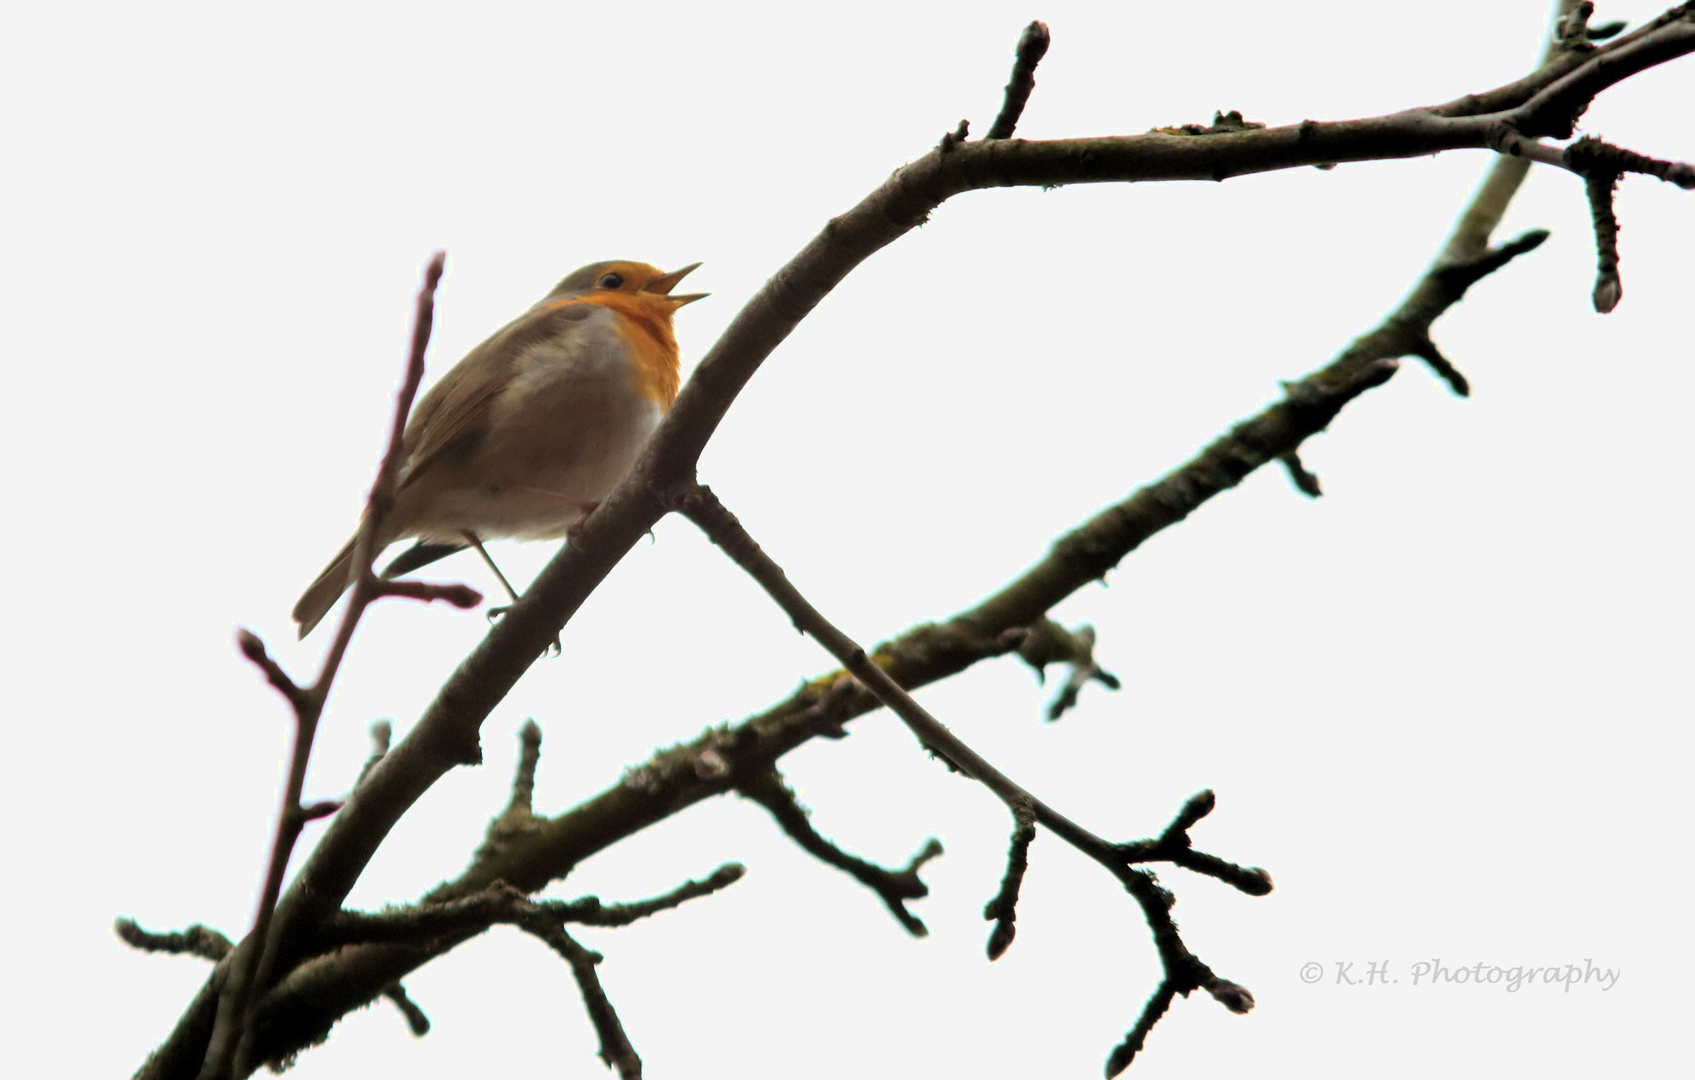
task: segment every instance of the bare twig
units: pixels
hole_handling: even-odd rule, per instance
[[[120,918],[115,923],[114,930],[124,942],[142,951],[189,955],[215,962],[222,960],[235,947],[228,938],[218,931],[197,923],[180,932],[152,932],[144,930],[132,919]]]
[[[694,463],[732,401],[767,356],[854,266],[923,221],[929,210],[959,191],[1003,185],[1224,177],[1332,162],[1419,156],[1451,149],[1506,146],[1528,130],[1513,124],[1566,103],[1576,88],[1594,91],[1692,49],[1686,4],[1584,56],[1569,51],[1522,80],[1440,106],[1366,120],[1234,132],[1201,139],[1156,135],[1040,142],[986,140],[916,160],[827,228],[758,292],[699,366],[637,468],[454,675],[405,740],[365,779],[354,802],[336,817],[276,911],[283,965],[302,958],[292,942],[311,940],[310,929],[338,908],[387,832],[412,803],[450,768],[479,760],[478,725],[611,568],[665,512],[658,493],[692,477]],[[1081,546],[1063,543],[1034,570],[955,622],[944,651],[908,663],[906,675],[931,680],[1006,650],[995,641],[1002,630],[1028,625],[1069,592],[1092,580],[1147,538],[1324,427],[1346,403],[1394,373],[1389,356],[1408,355],[1408,324],[1425,326],[1458,298],[1431,272],[1399,312],[1408,322],[1379,328],[1322,371],[1294,386],[1286,400],[1230,432],[1194,461],[1079,530]],[[496,872],[539,879],[628,832],[731,787],[725,776],[668,771],[663,787],[617,788],[583,805],[568,823],[554,822],[491,864],[472,868],[461,888]],[[374,947],[336,967],[293,972],[273,996],[290,1020],[267,1026],[266,1057],[288,1053],[351,1005],[369,998],[413,965],[402,952]],[[148,1077],[186,1075],[203,1057],[230,968],[225,961],[142,1073]],[[817,699],[809,694],[801,707],[762,718],[760,757],[770,760],[823,731],[815,716],[800,717]],[[1457,230],[1450,251],[1485,245],[1499,213],[1480,205],[1473,225]],[[1501,208],[1518,181],[1503,171],[1491,175]],[[835,723],[873,706],[848,694]],[[321,979],[335,979],[340,995],[323,998]],[[374,979],[362,998],[347,988]]]
[[[388,443],[356,542],[355,564],[360,570],[353,597],[314,685],[301,689],[270,659],[258,637],[245,630],[238,636],[242,651],[288,699],[295,714],[295,732],[285,790],[253,929],[233,957],[233,965],[219,997],[217,1013],[200,1072],[201,1080],[222,1080],[247,1073],[256,991],[268,983],[276,952],[271,929],[287,865],[304,823],[339,810],[339,804],[318,803],[306,808],[301,801],[307,768],[324,703],[362,612],[381,592],[382,584],[370,570],[378,531],[392,505],[403,454],[402,438],[406,420],[423,375],[425,354],[433,322],[434,294],[444,269],[444,255],[438,252],[428,263],[418,298],[405,378],[397,398]]]
[[[989,140],[1002,140],[1012,136],[1035,85],[1034,72],[1049,47],[1051,39],[1047,25],[1040,21],[1032,21],[1021,34],[1015,50],[1015,62],[1005,92],[1004,103],[985,137]]]
[[[740,880],[747,872],[741,864],[729,862],[702,879],[690,880],[659,896],[634,902],[607,904],[592,896],[566,901],[532,899],[502,881],[475,894],[457,899],[391,908],[378,912],[340,911],[324,925],[314,945],[319,953],[356,943],[389,942],[404,943],[437,954],[497,924],[519,924],[539,911],[557,922],[602,927],[620,927],[717,892]]]
[[[543,907],[556,914],[565,922],[598,927],[616,927],[625,926],[662,911],[673,909],[688,901],[710,895],[741,879],[746,873],[745,867],[738,863],[727,863],[703,879],[691,880],[666,893],[646,900],[627,903],[605,904],[593,896],[570,901],[542,903]]]
[[[396,981],[383,990],[382,996],[396,1006],[406,1021],[414,1036],[421,1037],[427,1034],[432,1026],[428,1017],[416,1003],[412,1000],[402,984]]]
[[[537,828],[537,819],[532,810],[535,776],[539,763],[542,733],[533,718],[527,718],[520,732],[520,754],[513,781],[511,797],[506,808],[489,823],[483,845],[479,848],[476,858],[481,861],[493,858],[512,840]]]
[[[1592,297],[1594,309],[1601,314],[1609,313],[1616,307],[1622,296],[1617,243],[1619,226],[1614,209],[1614,195],[1618,178],[1618,173],[1596,171],[1585,178],[1597,248],[1597,275]]]
[[[297,684],[293,680],[269,654],[262,640],[252,632],[242,628],[237,633],[238,647],[245,657],[262,671],[267,680],[290,704],[297,712],[309,707],[309,693]]]
[[[1560,164],[1581,175],[1634,173],[1651,176],[1686,190],[1695,189],[1695,168],[1689,164],[1649,157],[1590,136],[1585,136],[1568,145],[1560,154]]]
[[[595,968],[603,960],[603,956],[580,945],[555,919],[542,913],[530,915],[519,922],[521,928],[545,943],[566,960],[578,985],[586,1009],[600,1042],[599,1057],[610,1067],[614,1068],[621,1080],[639,1080],[642,1074],[642,1063],[632,1046],[612,1005],[599,981]]]
[[[1045,682],[1045,665],[1059,661],[1070,669],[1059,693],[1046,709],[1046,719],[1052,723],[1077,704],[1081,690],[1091,681],[1098,682],[1110,690],[1119,690],[1122,684],[1118,677],[1102,667],[1095,658],[1096,632],[1092,626],[1084,625],[1073,631],[1066,631],[1050,620],[1042,619],[1023,629],[1018,649],[1020,657],[1037,671],[1039,681]]]
[[[739,783],[737,789],[746,797],[764,807],[788,836],[807,852],[827,864],[843,871],[876,893],[896,920],[914,937],[925,937],[928,931],[924,923],[907,909],[906,902],[928,896],[928,888],[919,876],[922,865],[943,853],[942,845],[934,838],[928,839],[922,849],[899,871],[890,870],[849,854],[827,840],[812,827],[806,809],[802,807],[777,770],[770,768],[754,774]]]
[[[1296,450],[1279,456],[1279,461],[1284,467],[1296,489],[1311,498],[1321,498],[1323,493],[1319,477],[1306,468]]]
[[[1028,866],[1028,851],[1036,835],[1036,825],[1033,809],[1025,804],[1012,807],[1015,827],[1009,845],[1006,870],[998,893],[985,905],[984,918],[995,923],[985,950],[991,962],[1000,958],[1013,941],[1015,934],[1016,906],[1020,888]]]
[[[1583,177],[1590,206],[1597,251],[1597,278],[1592,297],[1595,310],[1603,314],[1612,312],[1622,297],[1617,241],[1619,225],[1614,207],[1614,196],[1617,182],[1624,173],[1631,172],[1653,176],[1686,189],[1695,188],[1695,169],[1687,164],[1651,158],[1590,137],[1585,137],[1574,142],[1560,153],[1558,163]]]
[[[1207,988],[1234,1012],[1247,1012],[1253,1005],[1252,995],[1235,984],[1220,979],[1187,949],[1169,916],[1169,894],[1154,887],[1152,876],[1131,866],[1132,861],[1148,861],[1145,844],[1110,844],[1054,810],[983,758],[925,710],[857,645],[818,612],[708,488],[698,484],[672,494],[672,505],[687,517],[767,592],[799,630],[814,638],[910,728],[921,743],[994,793],[1022,823],[1040,824],[1112,873],[1143,909],[1161,956],[1166,982],[1185,995],[1194,988]],[[1174,856],[1187,847],[1186,828],[1212,808],[1211,792],[1192,800],[1161,839]],[[1011,943],[1013,902],[1004,884],[1001,897],[990,904],[989,915],[998,922],[990,943],[991,957]],[[1021,860],[1029,840],[1014,837],[1013,860]],[[1258,871],[1264,892],[1270,892],[1270,877]],[[1023,874],[1008,872],[1013,890]]]
[[[1124,843],[1118,847],[1126,863],[1135,864],[1159,861],[1166,861],[1224,882],[1249,895],[1268,895],[1274,888],[1269,872],[1257,867],[1244,867],[1194,849],[1187,831],[1216,806],[1214,792],[1206,790],[1189,799],[1173,822],[1155,839]]]

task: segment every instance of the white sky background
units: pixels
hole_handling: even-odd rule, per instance
[[[965,117],[987,130],[1023,24],[1043,17],[1055,36],[1019,133],[1032,138],[1138,132],[1235,108],[1270,124],[1371,115],[1490,88],[1527,72],[1540,43],[1544,2],[1114,4],[1043,2],[954,5],[455,5],[450,8],[36,6],[13,14],[0,51],[9,111],[2,336],[8,371],[10,782],[4,786],[14,1053],[37,1074],[123,1076],[164,1036],[206,973],[198,960],[134,955],[112,937],[111,918],[245,930],[268,844],[290,720],[231,640],[249,625],[304,679],[329,639],[292,642],[290,605],[351,528],[375,465],[425,258],[447,249],[431,376],[581,263],[607,258],[706,264],[689,283],[715,295],[678,317],[687,370],[756,287],[822,225]],[[1622,184],[1624,302],[1605,319],[1589,309],[1594,248],[1579,180],[1537,170],[1502,234],[1547,226],[1550,242],[1478,287],[1435,331],[1475,391],[1462,402],[1416,363],[1353,406],[1304,455],[1328,493],[1315,504],[1269,468],[1155,540],[1054,614],[1099,627],[1101,657],[1127,684],[1044,726],[1045,692],[1016,660],[989,663],[919,696],[965,737],[1067,813],[1114,839],[1155,834],[1194,791],[1216,788],[1219,809],[1193,832],[1200,848],[1272,871],[1278,891],[1260,900],[1178,870],[1165,873],[1188,944],[1260,1002],[1245,1019],[1202,997],[1176,1003],[1129,1074],[1144,1079],[1290,1067],[1315,1076],[1631,1072],[1670,1058],[1687,996],[1688,520],[1692,194],[1637,176]],[[973,603],[1041,555],[1052,537],[1171,468],[1379,321],[1424,269],[1490,158],[1477,152],[1226,182],[970,193],[856,271],[776,353],[736,404],[701,464],[706,478],[826,613],[866,644]],[[818,827],[853,852],[894,865],[935,834],[948,853],[927,868],[929,940],[909,940],[868,891],[799,853],[755,806],[728,798],[697,807],[589,862],[553,895],[636,899],[739,859],[750,874],[727,892],[623,931],[583,933],[650,1076],[1095,1076],[1159,979],[1140,912],[1106,874],[1047,835],[1036,841],[1012,951],[992,966],[981,955],[1010,821],[994,800],[930,760],[882,713],[785,762]],[[408,900],[461,869],[506,793],[523,718],[546,729],[536,808],[555,813],[612,784],[653,749],[764,708],[830,663],[688,525],[670,519],[630,555],[482,729],[487,766],[449,775],[397,829],[353,895],[361,906]],[[499,930],[408,980],[436,1030],[416,1041],[387,1004],[350,1016],[295,1076],[603,1075],[567,968],[536,942]],[[319,738],[308,795],[338,796],[368,753],[368,723],[392,716],[403,733],[486,626],[481,615],[389,601],[361,628]],[[1695,60],[1609,91],[1584,127],[1656,156],[1695,159]],[[1615,988],[1410,986],[1411,965],[1437,957],[1450,966],[1594,964],[1621,972]],[[1335,963],[1387,961],[1394,986],[1335,986]],[[526,582],[553,546],[506,544],[495,555]],[[439,568],[492,592],[474,556]],[[1651,18],[1659,5],[1618,2],[1598,17]]]

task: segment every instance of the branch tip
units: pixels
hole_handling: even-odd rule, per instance
[[[1205,987],[1210,994],[1230,1011],[1239,1015],[1245,1015],[1253,1009],[1255,1000],[1251,992],[1238,984],[1222,979],[1214,979]]]
[[[1032,22],[1023,30],[1015,49],[1015,60],[1002,105],[986,136],[986,140],[1003,140],[1011,137],[1034,88],[1034,71],[1051,44],[1051,34],[1046,24],[1038,20]]]
[[[299,718],[308,707],[308,692],[298,685],[268,653],[262,639],[246,628],[238,628],[237,635],[238,646],[243,655],[265,675],[267,682],[288,700]]]
[[[406,1021],[414,1037],[423,1037],[430,1031],[431,1023],[428,1017],[423,1011],[409,996],[403,985],[398,980],[383,990],[382,996],[396,1006]]]
[[[1305,467],[1297,451],[1291,451],[1283,455],[1279,459],[1292,483],[1299,492],[1311,498],[1321,498],[1323,493],[1319,478]]]
[[[999,891],[985,906],[983,918],[996,922],[987,944],[987,955],[991,962],[1000,959],[1015,938],[1016,905],[1020,888],[1028,866],[1028,850],[1036,835],[1036,823],[1033,808],[1026,802],[1013,807],[1015,827],[1010,840],[1006,868]]]
[[[929,933],[925,924],[905,907],[908,901],[921,899],[929,892],[919,875],[922,865],[943,853],[942,844],[932,837],[902,870],[893,871],[849,854],[819,834],[809,821],[809,815],[774,766],[741,784],[737,789],[743,796],[765,808],[783,831],[805,851],[821,861],[846,873],[878,895],[891,915],[914,937],[925,937]]]

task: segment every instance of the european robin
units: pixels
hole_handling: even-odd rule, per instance
[[[671,319],[677,309],[707,294],[673,295],[672,290],[699,262],[667,274],[644,262],[614,261],[591,264],[570,274],[536,305],[474,348],[419,400],[403,434],[403,458],[395,503],[381,526],[375,550],[409,537],[419,542],[383,571],[392,577],[489,538],[554,539],[569,534],[622,479],[679,391],[679,360]],[[303,594],[292,612],[302,638],[312,630],[351,584],[354,541],[350,540]]]

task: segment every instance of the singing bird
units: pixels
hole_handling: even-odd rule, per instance
[[[469,352],[417,403],[403,435],[403,459],[395,504],[382,523],[375,550],[409,537],[419,541],[383,571],[396,577],[463,548],[491,538],[554,539],[567,535],[624,477],[679,390],[679,361],[671,320],[677,309],[708,294],[673,295],[672,290],[699,262],[668,273],[641,262],[611,261],[584,266],[563,279],[545,298]],[[292,612],[304,639],[352,583],[354,540],[350,540],[303,594]]]

